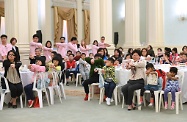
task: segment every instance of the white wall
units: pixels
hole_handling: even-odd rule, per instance
[[[123,46],[125,42],[125,21],[123,20],[123,16],[125,12],[125,7],[124,9],[125,5],[125,0],[112,0],[113,14],[112,12],[113,18],[112,17],[113,21],[113,35],[114,33],[114,32],[118,32],[119,36],[119,40],[118,47],[121,46]]]
[[[177,7],[179,10],[181,6],[180,4],[178,8],[178,2],[182,1],[180,0],[164,0],[164,29],[164,33],[165,45],[168,46],[182,46],[187,44],[187,20],[183,21],[182,21],[178,19],[177,10],[178,12]],[[182,0],[185,2],[184,5],[186,0]]]

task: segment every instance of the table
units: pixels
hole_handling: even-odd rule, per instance
[[[20,75],[23,86],[23,87],[31,83],[32,77],[34,73],[34,72],[29,71],[25,72],[20,71]],[[0,73],[3,74],[4,74],[4,71],[1,71]]]
[[[115,68],[115,73],[116,79],[118,82],[118,86],[122,86],[126,84],[128,83],[126,82],[130,79],[131,73],[131,71],[126,69],[118,68],[116,70]]]

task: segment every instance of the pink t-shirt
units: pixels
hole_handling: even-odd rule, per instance
[[[0,48],[0,60],[2,60],[4,56],[6,56],[9,51],[12,50],[12,45],[10,44],[2,45],[1,43]]]
[[[46,62],[48,62],[53,59],[51,57],[51,52],[54,50],[51,48],[43,47],[43,54],[46,58]]]
[[[100,48],[106,48],[106,47],[105,43],[99,42],[98,45]]]
[[[99,49],[99,47],[95,45],[92,45],[92,52],[94,56],[96,54],[98,49]]]
[[[67,45],[69,44],[65,43],[56,43],[57,49],[57,53],[58,51],[59,55],[60,53],[63,58],[66,56],[67,50]]]
[[[80,49],[81,53],[85,53],[87,58],[89,55],[89,50],[90,50],[87,45],[86,48],[81,46],[80,44]]]
[[[31,42],[30,43],[30,55],[35,56],[35,49],[41,47],[43,45],[41,43]]]
[[[78,51],[77,46],[76,44],[72,44],[70,41],[68,44],[68,48],[66,49],[73,51],[71,52],[75,55],[77,51]]]
[[[34,79],[37,73],[41,72],[45,72],[45,66],[41,66],[34,64],[32,64],[30,71],[34,72],[31,82],[32,84],[34,81]]]

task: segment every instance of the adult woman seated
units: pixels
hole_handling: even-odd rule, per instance
[[[147,50],[147,54],[151,56],[151,57],[155,57],[155,54],[152,46],[150,45],[148,45]]]
[[[143,60],[150,61],[152,59],[150,55],[149,56],[146,48],[143,48],[141,51],[141,55],[140,59]]]
[[[140,89],[144,87],[145,70],[145,61],[140,60],[141,52],[140,50],[134,50],[132,54],[132,57],[134,61],[131,64],[127,65],[127,69],[131,69],[131,77],[127,83],[127,84],[123,86],[121,90],[124,96],[125,100],[125,102],[128,106],[128,110],[135,109],[135,105],[132,102],[134,91]]]
[[[122,62],[122,53],[119,49],[115,49],[114,51],[114,55],[112,56],[115,60],[119,60],[120,65]]]
[[[11,106],[14,108],[17,108],[16,102],[17,98],[19,98],[23,91],[23,87],[21,81],[19,70],[19,67],[23,64],[19,61],[18,60],[17,53],[14,51],[12,50],[8,52],[7,57],[7,61],[6,59],[3,63],[3,67],[5,68],[5,72],[4,77],[7,79],[11,94],[11,99],[8,105],[8,107],[12,107]]]

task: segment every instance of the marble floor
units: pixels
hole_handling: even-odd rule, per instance
[[[83,101],[83,95],[72,95],[70,93],[65,101],[64,99],[62,105],[57,97],[55,99],[55,104],[53,105],[47,106],[46,101],[44,103],[44,108],[40,109],[36,108],[32,108],[30,109],[26,107],[22,108],[24,109],[19,108],[15,109],[11,108],[7,108],[7,106],[4,106],[4,110],[0,111],[0,122],[161,122],[165,121],[170,122],[187,122],[187,105],[185,104],[183,105],[185,110],[181,111],[179,115],[176,115],[174,110],[163,110],[159,113],[155,113],[154,109],[152,108],[147,107],[143,107],[141,111],[135,110],[131,111],[127,111],[127,108],[122,109],[120,104],[117,106],[114,105],[108,106],[104,103],[100,105],[98,103],[98,98],[96,98],[88,102]],[[67,90],[74,90],[79,91],[83,93],[83,91],[82,87],[69,86],[64,88]]]

